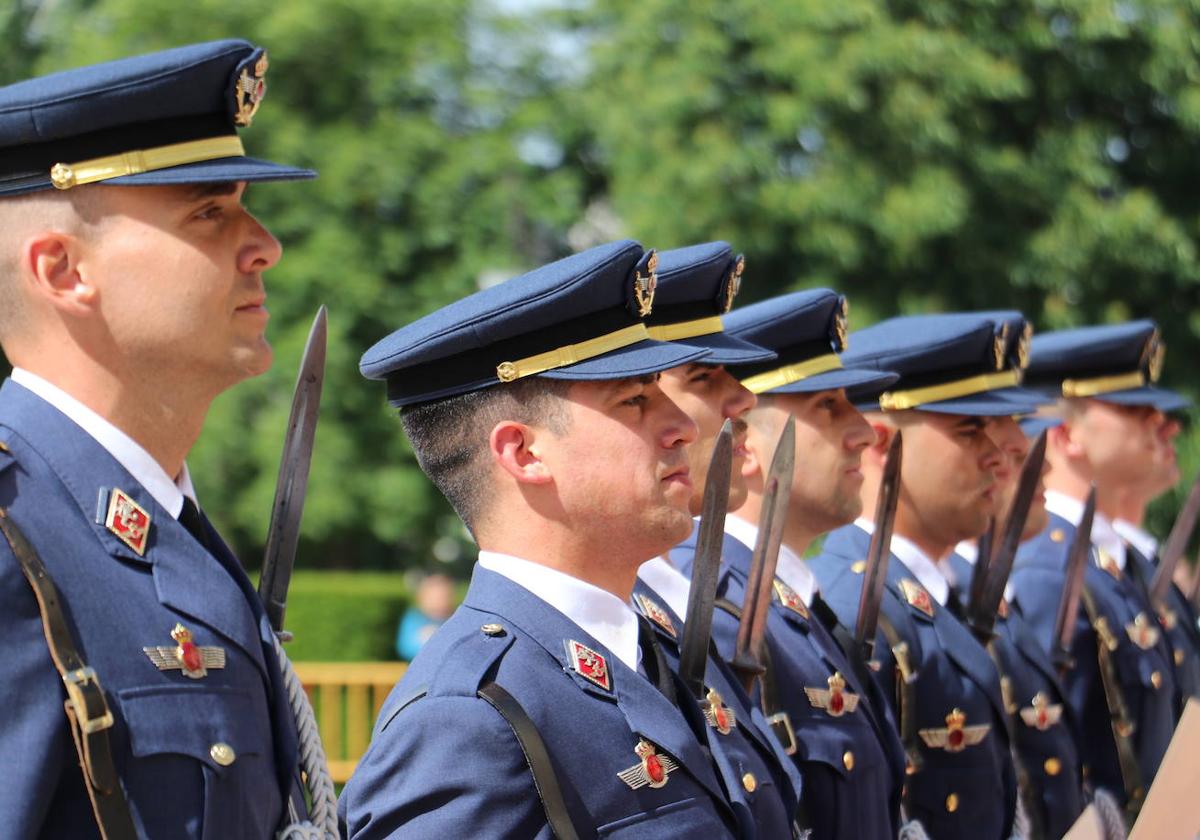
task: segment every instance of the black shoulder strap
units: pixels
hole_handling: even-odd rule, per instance
[[[535,786],[543,805],[549,826],[558,840],[577,840],[584,836],[592,837],[594,833],[590,831],[585,835],[574,824],[544,742],[536,726],[517,700],[497,683],[489,681],[478,690],[478,695],[490,704],[510,725],[523,751],[533,776]]]
[[[35,550],[5,510],[0,509],[0,527],[36,597],[44,633],[52,660],[66,687],[67,697],[64,706],[83,772],[85,784],[103,840],[136,840],[137,834],[114,764],[107,731],[113,724],[113,717],[95,671],[83,661],[61,607],[60,594]]]

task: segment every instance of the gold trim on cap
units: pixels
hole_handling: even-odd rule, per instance
[[[1129,373],[1082,379],[1065,379],[1062,383],[1062,396],[1069,398],[1080,398],[1145,386],[1147,383],[1145,374],[1140,370]]]
[[[759,394],[826,372],[842,368],[841,358],[836,354],[828,354],[748,377],[741,381],[742,385],[755,394]]]
[[[119,154],[71,163],[56,163],[50,170],[51,182],[56,189],[67,190],[76,186],[213,159],[245,156],[245,151],[239,136],[233,135],[184,142],[143,150],[133,150]]]
[[[542,353],[514,361],[505,361],[496,366],[496,374],[500,381],[507,382],[546,371],[571,365],[651,338],[644,323],[638,323],[613,332],[577,343],[567,345]]]
[[[671,324],[647,327],[649,338],[665,342],[674,341],[705,335],[720,333],[724,331],[723,321],[718,315],[704,318]]]
[[[884,411],[895,411],[913,408],[921,405],[1018,385],[1021,379],[1021,372],[1016,369],[997,373],[979,375],[936,385],[906,390],[886,392],[880,395],[879,400],[880,408]]]

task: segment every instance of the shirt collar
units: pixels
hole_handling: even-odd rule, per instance
[[[941,605],[945,605],[949,597],[950,587],[946,577],[940,570],[937,563],[924,554],[913,542],[893,532],[889,548],[891,553],[904,564],[907,569],[918,581]],[[869,534],[873,534],[874,524],[871,520],[861,517],[854,523]]]
[[[544,565],[512,556],[488,551],[479,551],[478,562],[482,567],[508,578],[560,612],[610,651],[631,669],[638,670],[640,657],[638,620],[631,607],[612,594],[591,584]]]
[[[1126,553],[1124,541],[1109,519],[1098,511],[1094,515],[1091,533],[1091,541],[1093,545],[1107,552],[1114,560],[1120,569],[1124,570],[1126,563]],[[1066,520],[1077,527],[1082,519],[1085,504],[1079,500],[1057,491],[1048,489],[1045,493],[1045,507],[1049,512]]]
[[[1116,519],[1113,523],[1113,528],[1121,537],[1135,548],[1140,554],[1148,559],[1153,559],[1158,555],[1159,543],[1156,538],[1140,527],[1124,519]]]
[[[690,587],[690,580],[678,570],[664,557],[656,557],[644,563],[639,569],[638,577],[666,602],[669,607],[682,619],[686,619]]]
[[[14,368],[10,378],[58,410],[90,436],[116,460],[155,500],[166,511],[176,518],[181,514],[185,495],[195,500],[195,492],[186,463],[176,479],[172,479],[155,459],[141,446],[110,422],[57,386],[39,376],[21,368]]]
[[[781,544],[777,563],[776,576],[799,595],[807,606],[811,606],[814,596],[818,589],[816,578],[803,559],[787,546]],[[757,526],[735,515],[731,514],[726,517],[725,524],[726,533],[751,548],[756,545],[758,536]]]

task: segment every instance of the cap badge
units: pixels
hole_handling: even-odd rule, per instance
[[[794,612],[806,620],[809,618],[809,611],[803,600],[798,593],[777,577],[773,580],[774,595],[777,601],[785,608]]]
[[[997,371],[1003,370],[1005,360],[1007,341],[1007,334],[1008,328],[1006,323],[1002,328],[999,334],[994,336],[992,349],[994,366]]]
[[[661,788],[668,782],[670,773],[677,769],[678,765],[669,756],[657,754],[656,746],[642,738],[634,749],[640,762],[618,773],[618,777],[632,789],[636,790],[647,785],[653,788]]]
[[[656,273],[658,262],[658,256],[656,252],[651,252],[646,267],[647,275],[643,276],[640,270],[635,271],[633,287],[639,317],[646,317],[651,314],[657,283],[657,277]]]
[[[736,716],[733,710],[724,704],[721,696],[715,689],[709,688],[705,699],[701,704],[704,716],[709,725],[714,728],[722,735],[727,735],[736,724]]]
[[[236,125],[245,127],[250,125],[266,93],[267,86],[264,78],[269,64],[265,50],[253,68],[253,74],[247,66],[243,68],[235,86],[235,102],[236,108],[234,119]]]
[[[612,691],[611,677],[607,663],[603,656],[579,642],[570,639],[567,643],[567,651],[572,663],[572,668],[578,674],[606,691]]]
[[[849,303],[845,297],[841,297],[834,315],[832,326],[834,343],[836,352],[844,352],[848,345],[848,317]]]
[[[1125,625],[1125,629],[1131,641],[1142,650],[1148,650],[1156,645],[1160,636],[1160,631],[1149,619],[1144,612],[1139,612],[1135,618],[1133,623]]]
[[[1034,332],[1032,324],[1026,321],[1022,334],[1018,340],[1017,347],[1017,364],[1022,371],[1028,367],[1031,347],[1031,343]]]
[[[646,617],[655,623],[674,639],[678,636],[670,616],[664,608],[652,599],[642,594],[636,594],[635,600],[641,611]]]
[[[738,255],[728,277],[725,287],[725,291],[722,312],[726,313],[730,311],[736,297],[740,292],[742,284],[742,277],[745,265],[745,260],[743,255]]]
[[[1157,382],[1161,376],[1165,359],[1166,344],[1162,340],[1159,332],[1156,328],[1144,347],[1142,355],[1142,363],[1145,367],[1150,382]]]
[[[196,680],[206,676],[209,669],[221,669],[225,667],[225,652],[223,648],[212,646],[199,646],[194,643],[191,632],[181,624],[177,623],[169,635],[177,642],[177,646],[152,646],[143,648],[144,653],[159,670],[181,670],[185,676]]]
[[[845,691],[846,683],[840,672],[836,672],[827,679],[828,689],[805,687],[804,690],[812,707],[824,710],[832,717],[839,717],[847,713],[853,713],[856,709],[859,702],[859,695]]]
[[[1032,698],[1032,706],[1020,709],[1020,717],[1027,726],[1043,731],[1058,723],[1062,714],[1062,704],[1050,704],[1048,696],[1043,692],[1039,692]]]
[[[959,752],[970,746],[974,746],[981,742],[991,728],[989,724],[965,726],[966,716],[960,709],[955,708],[946,716],[947,728],[919,729],[919,735],[927,746],[933,749],[942,749],[948,752]]]
[[[120,488],[114,488],[111,492],[105,522],[105,527],[141,557],[145,554],[151,520],[149,513]]]
[[[910,579],[902,579],[899,584],[908,604],[931,619],[934,613],[933,602],[928,592],[918,583]]]

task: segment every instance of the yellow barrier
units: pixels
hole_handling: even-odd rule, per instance
[[[349,663],[295,662],[294,667],[313,705],[333,780],[340,785],[347,781],[368,744],[371,732],[380,709],[388,694],[407,668],[407,662],[353,662]]]

